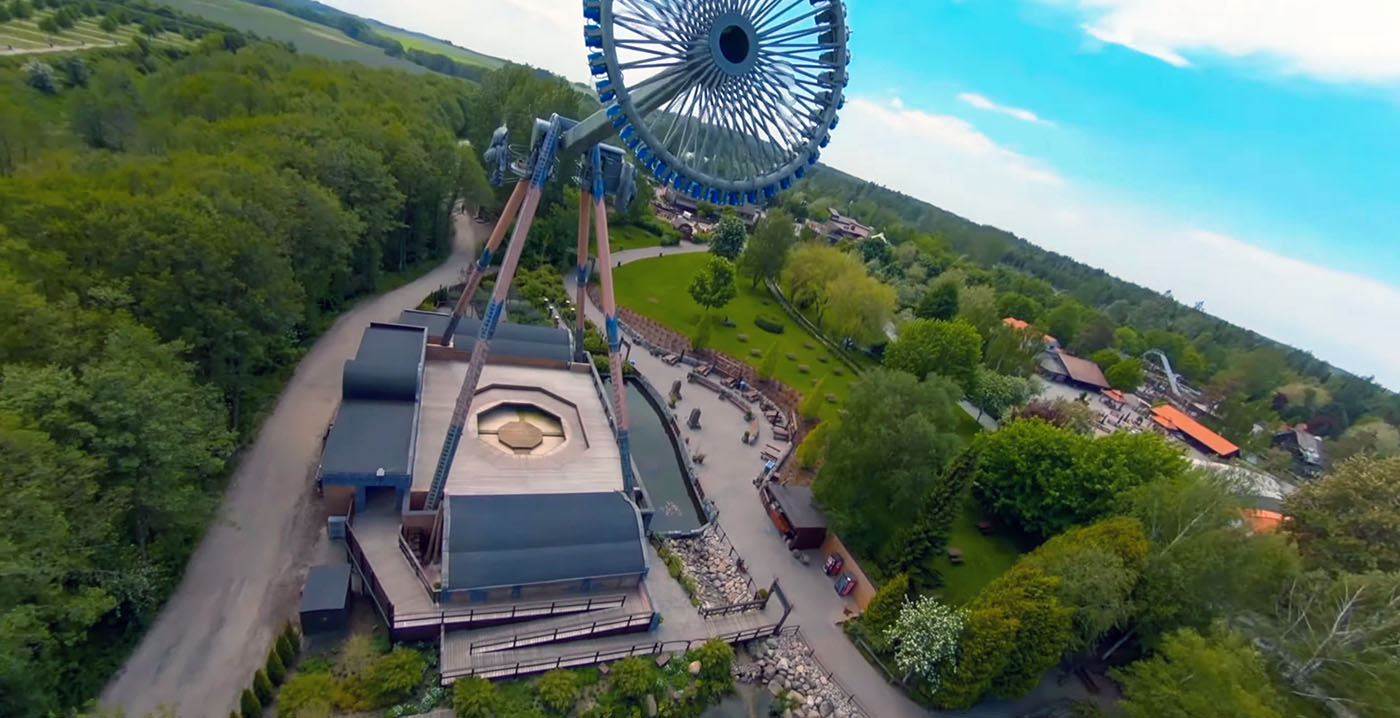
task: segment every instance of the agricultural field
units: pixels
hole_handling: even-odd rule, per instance
[[[417,73],[429,71],[406,60],[388,56],[381,49],[352,39],[335,29],[307,21],[279,11],[236,0],[162,0],[167,4],[179,10],[204,17],[270,39],[293,44],[299,51],[335,60],[359,62],[372,67],[389,67]]]
[[[480,66],[489,69],[495,69],[506,65],[506,60],[473,51],[448,42],[380,23],[366,18],[365,21],[377,32],[400,42],[406,50],[415,49],[427,52],[441,54],[461,63]]]
[[[26,20],[13,18],[0,24],[0,51],[17,53],[31,51],[63,48],[102,47],[127,43],[138,31],[138,26],[134,24],[121,26],[111,33],[98,26],[100,18],[84,18],[76,22],[73,27],[54,32],[42,31],[38,26],[38,22],[54,11],[39,11]],[[172,33],[163,33],[150,39],[157,42],[182,43],[187,42],[182,36]]]

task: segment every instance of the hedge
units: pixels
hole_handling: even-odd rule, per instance
[[[761,329],[774,334],[782,334],[785,330],[785,326],[781,321],[760,315],[755,317],[754,324]]]

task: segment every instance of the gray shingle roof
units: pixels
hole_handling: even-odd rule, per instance
[[[810,488],[801,486],[771,483],[767,485],[774,498],[794,528],[821,528],[826,526],[825,517],[817,506]]]
[[[382,470],[387,477],[407,477],[411,474],[418,408],[418,398],[426,332],[421,327],[372,323],[365,330],[355,358],[346,362],[342,376],[342,401],[324,447],[321,466],[321,477],[373,476]]]
[[[552,359],[568,362],[571,358],[568,332],[559,328],[517,324],[504,322],[499,324],[492,342],[492,354],[496,356],[508,356]],[[399,323],[425,327],[430,335],[439,336],[445,331],[449,316],[443,313],[406,310],[400,314]],[[470,352],[480,331],[481,321],[471,317],[463,317],[454,332],[453,347]]]
[[[580,580],[586,578],[639,574],[646,568],[640,519],[636,509],[621,492],[497,495],[461,495],[449,497],[447,535],[445,540],[446,587],[451,590],[466,590]]]
[[[342,610],[346,608],[350,581],[350,566],[346,564],[320,565],[311,567],[308,573],[300,604],[300,612],[328,610]]]

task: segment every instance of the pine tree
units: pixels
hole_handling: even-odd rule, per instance
[[[261,715],[262,709],[258,699],[251,688],[243,690],[240,699],[240,705],[242,718],[257,718]]]
[[[253,688],[257,698],[263,706],[271,703],[275,693],[273,686],[266,672],[262,670],[258,670],[255,674],[253,682]]]
[[[799,406],[799,412],[804,419],[811,421],[819,419],[822,407],[825,401],[825,396],[823,391],[825,376],[815,384]]]
[[[286,668],[275,646],[269,652],[266,662],[265,669],[269,678],[273,684],[280,685],[284,679],[286,674]]]

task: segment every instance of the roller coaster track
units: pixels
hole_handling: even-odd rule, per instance
[[[1154,357],[1158,359],[1168,380],[1171,390],[1175,396],[1182,397],[1182,392],[1178,380],[1178,375],[1174,372],[1167,356],[1162,350],[1153,348],[1148,350],[1143,353],[1143,359]]]

